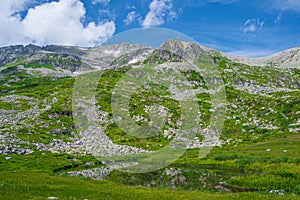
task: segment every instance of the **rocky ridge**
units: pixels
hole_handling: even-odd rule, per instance
[[[238,57],[224,53],[222,53],[223,56],[235,62],[241,63],[252,66],[259,66],[263,67],[268,66],[278,68],[295,68],[299,69],[300,63],[300,47],[297,47],[281,52],[265,57],[260,58],[256,58]]]

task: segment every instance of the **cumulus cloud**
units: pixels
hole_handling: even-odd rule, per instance
[[[265,22],[265,21],[262,20],[258,18],[253,18],[246,20],[243,26],[242,28],[241,26],[241,30],[245,33],[258,31],[257,30],[262,27],[263,27],[263,26]]]
[[[137,11],[132,11],[128,13],[125,20],[124,21],[125,24],[128,25],[129,25],[135,21],[139,16],[140,15],[135,12]]]
[[[149,8],[150,9],[145,18],[141,23],[142,26],[144,27],[148,27],[159,26],[163,24],[164,24],[165,20],[169,20],[173,19],[177,17],[177,13],[173,10],[173,4],[171,0],[154,0],[150,3]]]
[[[86,13],[83,3],[79,0],[60,0],[57,2],[53,2],[41,4],[29,9],[25,17],[21,20],[21,16],[15,13],[20,11],[24,11],[26,1],[18,0],[10,0],[6,1],[0,1],[0,15],[2,19],[0,22],[0,46],[19,43],[24,44],[32,43],[40,45],[53,44],[71,45],[90,46],[98,45],[105,41],[115,33],[115,25],[113,21],[103,22],[91,22],[84,26],[82,22]]]

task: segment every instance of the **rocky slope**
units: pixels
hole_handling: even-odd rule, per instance
[[[91,153],[88,147],[84,145],[87,139],[79,136],[76,130],[72,114],[72,90],[75,76],[91,71],[104,70],[103,78],[99,80],[98,94],[96,99],[97,115],[100,120],[100,129],[91,126],[86,134],[100,134],[100,144],[94,144],[101,146],[98,153],[103,156],[135,154],[155,150],[166,145],[175,137],[179,137],[176,128],[181,122],[177,102],[190,94],[197,96],[200,109],[196,118],[199,128],[193,138],[187,138],[183,139],[189,148],[198,148],[204,146],[203,137],[207,136],[210,118],[213,112],[212,104],[208,98],[215,92],[205,85],[207,80],[200,73],[186,67],[194,58],[204,58],[215,66],[223,79],[217,81],[221,82],[226,90],[226,105],[227,113],[223,130],[217,145],[237,145],[245,141],[263,140],[266,138],[281,135],[298,134],[300,126],[299,94],[300,82],[299,64],[298,59],[300,55],[299,48],[293,49],[264,58],[255,59],[234,57],[193,43],[188,43],[176,40],[168,40],[157,49],[146,47],[142,45],[125,43],[89,48],[57,46],[53,45],[42,47],[32,45],[24,46],[20,45],[0,48],[0,114],[1,118],[0,137],[0,153],[4,154],[17,153],[25,154],[38,150],[46,150],[84,154]],[[116,125],[116,121],[110,107],[112,88],[118,81],[120,76],[130,69],[142,69],[146,66],[150,66],[157,71],[163,71],[169,68],[175,69],[188,79],[181,84],[191,88],[174,98],[165,97],[178,90],[150,85],[139,90],[145,97],[135,94],[131,101],[131,116],[137,124],[149,123],[149,107],[154,103],[163,103],[160,112],[167,112],[166,117],[167,125],[163,128],[158,136],[146,140],[136,139],[125,135]],[[176,84],[178,80],[171,78],[165,78],[171,85]],[[149,102],[139,106],[139,102],[145,102],[147,98]],[[149,81],[156,78],[148,76]],[[200,62],[199,69],[203,71],[202,67]],[[14,148],[7,148],[10,144]],[[18,146],[21,150],[14,150]]]

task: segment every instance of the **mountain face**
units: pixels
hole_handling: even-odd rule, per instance
[[[20,141],[19,134],[23,137],[27,134],[31,135],[37,133],[44,136],[48,139],[60,138],[66,135],[71,137],[76,136],[72,120],[71,89],[74,81],[72,77],[92,71],[105,70],[104,76],[117,77],[125,69],[142,67],[146,64],[150,64],[160,66],[165,64],[172,68],[181,70],[187,61],[203,57],[217,67],[226,90],[228,100],[227,105],[228,113],[223,131],[223,139],[222,144],[238,144],[235,134],[240,131],[242,135],[250,140],[258,140],[265,137],[264,132],[271,134],[286,134],[299,132],[299,100],[298,96],[300,87],[299,78],[299,65],[297,65],[299,55],[299,49],[293,49],[264,58],[256,59],[234,57],[193,43],[188,43],[176,40],[168,40],[157,49],[150,48],[142,45],[125,43],[88,48],[59,46],[53,45],[42,47],[32,45],[24,46],[20,45],[0,48],[1,66],[0,70],[1,90],[1,113],[2,129],[1,133],[5,133],[6,137],[13,137]],[[98,82],[102,89],[99,89],[98,102],[99,108],[103,115],[112,115],[108,102],[101,100],[110,98],[104,93],[111,93],[111,88],[118,78],[105,78],[106,83]],[[182,71],[196,90],[191,93],[198,95],[210,95],[201,73],[186,69]],[[48,149],[70,150],[69,146],[60,146],[52,141],[51,145],[40,143],[35,145]],[[165,131],[164,138],[173,138],[165,132],[171,132],[181,118],[173,118],[169,115],[169,120],[173,121]],[[202,108],[206,118],[211,115],[210,103],[206,100],[207,106]],[[201,141],[197,139],[189,141],[191,147],[200,147]],[[147,114],[135,113],[137,117],[141,117],[140,121],[147,120]],[[209,125],[209,120],[200,119],[201,126]],[[59,122],[61,117],[69,119],[67,123]],[[105,117],[104,124],[107,129],[109,119]],[[253,101],[259,101],[263,106],[255,105]],[[35,128],[27,128],[30,121]],[[105,139],[114,142],[114,137]],[[47,97],[41,94],[47,90]],[[34,89],[36,94],[29,94]],[[154,150],[158,144],[153,144]],[[28,117],[33,116],[32,122]],[[107,82],[113,84],[108,87]],[[52,85],[51,89],[45,85]],[[263,116],[259,113],[268,113]],[[200,131],[204,134],[205,128]],[[111,134],[106,132],[105,137]],[[230,126],[234,122],[234,128]],[[64,90],[59,89],[66,86]],[[231,136],[229,132],[235,133]],[[145,149],[151,150],[151,147]]]
[[[300,63],[300,47],[298,47],[277,53],[273,55],[261,58],[255,58],[237,57],[223,53],[223,57],[224,56],[236,62],[242,63],[253,66],[263,66],[261,67],[268,66],[278,68],[295,68],[299,69]]]
[[[4,47],[0,48],[0,65],[2,66],[6,64],[14,61],[18,59],[19,58],[32,54],[37,51],[41,49],[40,47],[32,45],[25,46],[25,47],[22,45],[18,45],[14,46]]]
[[[263,58],[249,58],[235,57],[200,45],[170,39],[156,49],[137,44],[124,43],[90,48],[59,46],[53,45],[42,47],[32,45],[24,46],[20,45],[0,48],[0,155],[33,155],[38,152],[67,153],[71,155],[84,155],[95,154],[101,157],[136,155],[152,152],[169,145],[175,148],[179,145],[171,142],[178,137],[190,150],[214,145],[219,148],[238,148],[242,146],[264,142],[276,139],[293,138],[299,139],[300,127],[300,47]],[[73,91],[77,78],[90,72],[103,72],[96,82],[94,97],[85,100],[96,107],[93,112],[83,103],[80,108],[86,113],[88,118],[94,114],[98,122],[80,130],[75,121]],[[114,115],[124,109],[128,112],[133,124],[147,127],[147,124],[158,124],[159,133],[151,137],[141,138],[126,133],[118,123],[120,119]],[[184,98],[192,96],[198,107],[196,115],[186,114],[196,128],[188,132],[192,137],[179,133],[178,129],[184,122],[182,116],[185,111],[180,103]],[[211,120],[217,108],[224,108],[224,118],[221,132],[213,142],[209,141]],[[114,94],[120,92],[124,97],[129,93],[128,104],[123,108],[113,108]],[[211,97],[223,88],[225,93],[221,101],[212,102]],[[69,173],[70,175],[91,174],[87,177],[93,177],[96,171],[88,172],[82,171]],[[113,167],[106,171],[99,179],[104,178],[117,167]],[[170,70],[181,74],[184,78],[172,76]],[[128,87],[136,80],[140,80],[138,87]],[[197,70],[188,66],[197,61]],[[204,78],[204,74],[213,74],[211,79]],[[169,169],[166,173],[183,174]],[[207,64],[214,66],[213,72]],[[181,180],[180,184],[184,184],[183,178],[180,174]],[[126,73],[129,79],[122,79]],[[150,74],[151,69],[158,73]],[[90,79],[91,83],[95,84],[94,80]],[[118,90],[119,86],[125,91]],[[124,80],[131,80],[126,84]],[[209,81],[214,82],[211,87]],[[143,84],[148,81],[153,83]],[[194,110],[191,106],[190,113]]]

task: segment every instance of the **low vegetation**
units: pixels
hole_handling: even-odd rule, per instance
[[[75,78],[67,76],[57,77],[55,74],[67,68],[73,72],[81,68],[83,64],[79,57],[70,57],[66,55],[47,54],[40,55],[42,59],[28,62],[28,57],[19,59],[0,68],[0,134],[0,199],[46,199],[51,196],[61,199],[299,199],[300,191],[300,156],[299,145],[300,93],[299,89],[300,69],[281,69],[270,67],[252,67],[231,61],[219,55],[214,60],[222,76],[226,91],[226,104],[227,112],[221,137],[223,144],[219,147],[215,146],[205,158],[199,158],[199,148],[189,149],[178,159],[167,167],[144,174],[135,174],[114,170],[103,180],[92,180],[93,177],[69,177],[68,172],[92,169],[105,166],[101,158],[97,159],[90,154],[71,149],[80,138],[74,123],[72,104],[72,95]],[[99,124],[103,129],[106,136],[115,143],[155,151],[169,144],[175,134],[165,134],[180,126],[181,109],[179,101],[172,99],[166,85],[152,84],[139,88],[130,96],[129,107],[130,118],[135,119],[135,125],[147,125],[151,119],[147,108],[157,103],[167,111],[165,123],[158,134],[147,138],[137,138],[127,134],[118,125],[114,117],[111,105],[114,88],[124,74],[134,67],[144,66],[153,67],[157,60],[158,64],[169,62],[173,64],[182,60],[172,54],[169,61],[168,53],[164,51],[164,59],[158,59],[159,52],[147,60],[130,65],[105,70],[99,81],[95,100],[99,110],[105,116]],[[203,89],[204,92],[196,94],[200,114],[197,123],[203,129],[210,125],[210,118],[213,112],[210,100],[211,96],[200,73],[191,70],[182,71],[192,89]],[[27,69],[48,69],[55,75],[29,73]],[[14,147],[33,150],[29,154],[13,153]],[[201,143],[204,139],[200,132],[195,135]]]

